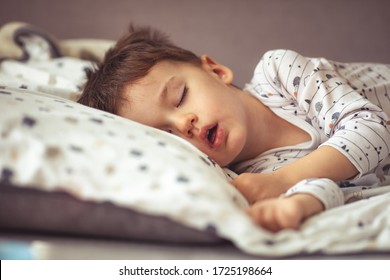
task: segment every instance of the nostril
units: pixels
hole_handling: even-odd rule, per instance
[[[192,129],[188,129],[187,134],[187,136],[191,137],[192,135]]]
[[[191,114],[187,114],[182,118],[181,119],[179,124],[178,122],[178,127],[182,134],[186,136],[187,137],[191,137],[195,134],[193,134],[193,130],[197,121],[197,119],[195,115]]]

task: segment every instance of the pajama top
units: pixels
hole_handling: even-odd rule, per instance
[[[277,115],[306,131],[311,137],[311,141],[292,146],[277,148],[266,152],[253,159],[231,166],[236,173],[249,172],[271,172],[308,154],[319,147],[325,145],[335,148],[347,157],[360,173],[350,181],[336,182],[322,178],[314,178],[301,181],[290,189],[285,195],[290,195],[296,192],[310,193],[322,201],[326,209],[338,206],[350,201],[388,191],[385,187],[378,186],[390,183],[390,127],[389,123],[390,107],[390,65],[361,63],[342,63],[320,58],[308,58],[290,50],[274,50],[266,53],[262,58],[256,68],[251,82],[246,85],[245,89],[272,110]]]

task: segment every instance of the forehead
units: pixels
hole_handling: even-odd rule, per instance
[[[122,96],[124,100],[131,103],[135,99],[140,98],[144,98],[145,95],[150,97],[153,95],[159,94],[170,79],[175,78],[175,80],[182,79],[187,79],[192,78],[196,76],[196,72],[202,71],[202,67],[186,62],[166,61],[159,62],[151,68],[147,75],[138,80],[134,83],[125,86],[123,92]]]
[[[144,122],[147,117],[145,114],[146,111],[155,110],[156,108],[147,107],[157,102],[158,95],[164,90],[164,87],[168,81],[180,73],[180,66],[182,63],[164,61],[158,63],[151,69],[147,75],[134,83],[126,86],[124,88],[121,101],[118,107],[118,115],[141,122]]]
[[[135,83],[125,86],[124,91],[124,97],[132,99],[132,95],[140,91],[154,92],[155,94],[160,91],[157,90],[162,88],[162,87],[171,77],[176,76],[181,72],[181,68],[185,67],[184,63],[175,62],[167,61],[162,61],[153,66],[150,70],[147,75],[136,81]]]

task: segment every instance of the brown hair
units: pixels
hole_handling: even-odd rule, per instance
[[[174,45],[166,35],[157,30],[146,27],[141,27],[135,28],[134,25],[130,25],[129,32],[116,43],[114,47],[108,50],[102,63],[98,64],[92,69],[87,69],[87,80],[82,94],[78,102],[85,105],[112,113],[116,114],[120,103],[123,99],[122,92],[125,86],[133,83],[147,75],[153,66],[162,61],[169,60],[183,62],[188,62],[197,65],[201,64],[199,57],[190,51],[181,48]]]

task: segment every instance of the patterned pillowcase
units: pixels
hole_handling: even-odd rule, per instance
[[[174,136],[111,114],[84,106],[69,100],[24,89],[1,87],[0,92],[0,111],[2,115],[0,121],[0,173],[2,186],[13,186],[13,195],[18,190],[34,189],[46,193],[53,193],[63,192],[80,201],[99,203],[109,203],[118,207],[151,216],[168,218],[171,222],[165,224],[165,230],[170,230],[172,222],[201,231],[224,236],[223,231],[233,231],[226,226],[226,219],[238,219],[249,220],[240,208],[246,205],[244,199],[228,182],[228,174],[205,155],[186,142]],[[3,207],[0,222],[0,227],[7,227],[6,217],[13,214]],[[44,210],[56,213],[63,211],[59,203],[56,209]],[[24,222],[19,214],[19,224],[16,228],[27,228],[20,225]],[[147,233],[138,230],[137,236],[141,238]],[[149,239],[153,239],[153,233],[149,232]],[[27,211],[34,211],[34,207],[22,209],[32,209]],[[186,232],[186,240],[191,239]],[[16,204],[9,203],[9,208]],[[165,239],[161,236],[155,239]]]

